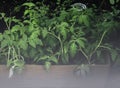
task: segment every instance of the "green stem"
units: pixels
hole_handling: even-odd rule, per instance
[[[50,32],[48,32],[49,34],[53,36],[57,39],[59,40],[61,48],[61,53],[63,56],[64,52],[63,45],[61,38],[60,40],[60,37],[58,37],[54,34]]]
[[[8,50],[8,57],[7,57],[9,61],[10,57],[11,47],[9,45]]]
[[[87,54],[80,48],[80,50],[87,60],[90,65],[90,63],[89,58]]]
[[[110,50],[110,48],[106,46],[100,46],[98,47],[104,48]]]
[[[106,33],[108,31],[104,31],[101,37],[99,42],[95,48],[93,52],[91,52],[90,57],[92,57],[92,56],[100,46]]]

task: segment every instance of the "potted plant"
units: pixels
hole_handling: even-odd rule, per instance
[[[22,68],[24,66],[25,62],[25,61],[32,60],[32,63],[45,65],[46,70],[50,69],[51,73],[55,67],[56,69],[58,67],[57,66],[50,66],[53,64],[68,64],[69,60],[74,59],[77,55],[80,57],[84,57],[79,59],[84,61],[75,69],[75,73],[77,71],[76,70],[83,73],[83,75],[90,72],[87,70],[90,70],[89,66],[86,66],[86,64],[89,65],[93,64],[100,55],[101,57],[102,53],[101,52],[105,49],[109,50],[111,53],[112,47],[108,44],[106,44],[106,40],[104,40],[114,25],[110,26],[110,25],[114,23],[114,20],[110,20],[109,18],[105,18],[106,13],[102,15],[97,16],[94,11],[90,8],[91,9],[86,9],[86,7],[82,4],[82,9],[76,8],[75,5],[76,5],[80,6],[81,4],[75,4],[70,8],[66,10],[65,8],[61,8],[59,12],[49,14],[49,7],[45,5],[42,3],[35,4],[30,2],[31,3],[25,3],[21,5],[26,8],[25,9],[23,16],[22,21],[15,18],[8,17],[8,19],[2,12],[1,17],[2,20],[3,18],[7,26],[8,31],[7,29],[3,34],[1,32],[0,36],[1,46],[2,53],[5,48],[5,54],[8,58],[7,59],[7,63],[11,70],[16,67],[18,68],[18,67]],[[66,66],[64,71],[68,71],[66,73],[72,72],[71,73],[73,75],[72,70],[73,71],[76,66],[72,65],[68,66],[69,65]],[[32,67],[32,66],[27,65],[25,69],[26,70],[30,69],[30,72]],[[63,66],[58,66],[60,70],[55,72],[60,73],[58,72],[65,68]],[[41,67],[33,65],[33,68],[42,69]],[[114,58],[117,56],[116,51],[114,53]],[[12,22],[13,23],[15,24],[11,26]],[[30,74],[29,72],[27,73],[26,71],[26,74]],[[62,74],[65,72],[61,73]]]

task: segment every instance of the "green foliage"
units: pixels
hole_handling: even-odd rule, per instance
[[[120,0],[109,0],[110,4],[114,5],[114,4],[119,2]]]
[[[24,60],[23,56],[21,56],[19,47],[18,50],[18,51],[14,48],[16,47],[10,46],[9,45],[8,49],[7,53],[8,51],[7,58],[7,67],[12,68],[10,67],[14,66],[14,68],[23,69],[25,63]]]
[[[72,0],[70,0],[64,1],[62,5],[60,0],[58,0],[57,3],[58,7],[53,10],[55,11],[51,11],[49,6],[46,5],[42,2],[37,3],[27,2],[21,5],[19,9],[22,7],[24,8],[24,11],[22,20],[17,19],[14,17],[8,17],[3,13],[0,14],[0,18],[5,22],[7,29],[2,33],[0,33],[0,49],[5,50],[3,49],[7,49],[4,52],[10,53],[8,57],[8,66],[13,66],[13,65],[18,67],[23,66],[23,62],[28,60],[23,60],[23,58],[21,62],[21,58],[25,57],[25,59],[28,58],[32,58],[32,62],[40,64],[45,64],[45,68],[48,70],[52,64],[58,64],[62,61],[62,64],[68,64],[70,60],[71,59],[75,58],[78,53],[82,54],[86,59],[82,61],[87,61],[90,65],[92,61],[93,63],[93,57],[95,54],[97,59],[99,57],[103,54],[101,53],[103,49],[106,49],[112,53],[111,56],[112,60],[116,60],[113,58],[117,58],[118,53],[112,49],[114,47],[109,47],[110,46],[105,44],[109,35],[119,24],[114,20],[114,16],[118,15],[119,11],[114,8],[114,12],[110,12],[104,11],[98,15],[97,16],[94,8],[85,8],[81,10],[74,6],[73,8],[71,5],[67,8],[65,8],[66,3],[70,1]],[[110,0],[111,4],[115,4],[114,0]],[[13,52],[17,52],[16,53],[13,57],[12,54]],[[19,49],[20,54],[15,50]],[[9,47],[11,47],[10,51],[9,51]],[[110,48],[109,50],[108,47]]]

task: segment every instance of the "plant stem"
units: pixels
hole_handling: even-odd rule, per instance
[[[110,50],[110,48],[106,46],[100,46],[98,47],[104,48]]]
[[[89,58],[87,54],[80,48],[80,50],[87,60],[88,62],[89,65],[90,63]]]
[[[99,42],[95,48],[93,52],[91,52],[90,57],[92,57],[92,56],[100,46],[106,33],[108,31],[104,31],[101,37]]]
[[[8,57],[7,57],[9,61],[10,57],[11,47],[9,45],[8,50]]]
[[[49,34],[53,36],[57,39],[59,40],[61,48],[61,53],[63,57],[64,52],[62,40],[61,41],[60,37],[58,37],[54,34],[50,32],[48,32]]]

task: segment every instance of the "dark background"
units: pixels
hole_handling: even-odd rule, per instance
[[[9,0],[4,0],[0,2],[0,12],[4,12],[8,14],[10,14],[14,8],[15,7],[22,4],[23,3],[27,1],[37,2],[40,1],[44,1],[44,5],[45,4],[51,5],[50,6],[55,8],[57,5],[56,4],[57,0],[15,0],[7,1]],[[83,3],[90,7],[90,5],[91,7],[94,3],[98,8],[101,7],[100,9],[102,9],[111,10],[111,6],[113,6],[117,5],[117,9],[118,8],[120,7],[120,2],[115,4],[116,5],[111,5],[109,2],[109,0],[69,0],[71,4],[76,3],[78,2]],[[61,4],[66,1],[68,0],[61,0]]]

